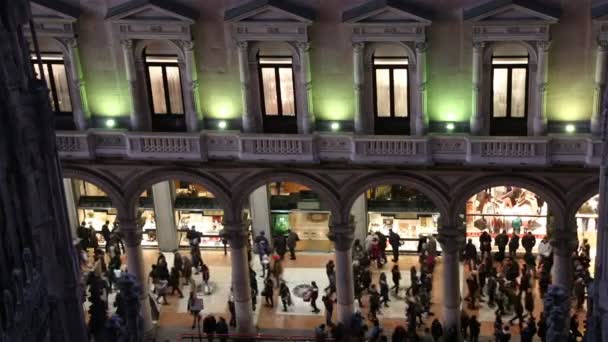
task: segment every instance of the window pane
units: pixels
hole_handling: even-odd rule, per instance
[[[54,64],[51,66],[55,85],[56,94],[58,102],[60,112],[72,112],[67,79],[65,67],[63,64]]]
[[[495,68],[493,71],[493,117],[506,117],[507,111],[507,97],[508,69],[501,69]]]
[[[275,76],[275,68],[262,68],[263,95],[265,107],[265,115],[278,115],[277,89],[277,86]]]
[[[282,106],[282,114],[289,116],[295,116],[294,86],[293,83],[293,73],[291,68],[279,68],[280,86]]]
[[[150,79],[150,84],[152,96],[153,106],[153,112],[156,114],[166,114],[167,112],[163,82],[162,71],[162,67],[158,66],[149,66],[148,68]]]
[[[527,64],[528,62],[528,58],[526,57],[495,57],[492,59],[492,63],[496,65],[499,64]]]
[[[375,74],[376,80],[376,96],[377,106],[376,111],[378,117],[390,117],[390,78],[388,69],[377,69]]]
[[[171,111],[174,114],[183,114],[184,112],[183,107],[181,85],[180,78],[179,67],[175,66],[169,66],[165,68],[168,84],[168,88],[169,96]]]
[[[526,109],[526,86],[527,70],[523,68],[513,68],[512,71],[512,79],[511,102],[511,117],[521,118],[525,117]]]
[[[290,57],[261,57],[260,55],[259,63],[262,64],[292,64],[292,58]]]
[[[376,57],[378,58],[374,58],[374,65],[407,65],[408,63],[408,59],[406,58],[386,58]]]
[[[394,98],[395,103],[394,106],[395,113],[395,117],[408,117],[408,69],[394,69],[393,72]]]
[[[43,64],[43,68],[47,87],[49,90],[49,100],[51,107],[52,110],[55,111],[55,105],[52,94],[51,89],[50,83],[48,75],[48,66],[47,64]],[[32,61],[34,62],[33,67],[37,79],[41,80],[41,76],[39,68],[37,61]]]

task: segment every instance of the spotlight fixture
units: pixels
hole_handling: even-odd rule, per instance
[[[452,131],[455,129],[455,124],[450,122],[451,123],[447,123],[446,125],[446,129],[451,132]]]
[[[565,127],[565,131],[568,133],[574,133],[576,130],[576,128],[574,124],[567,124]]]
[[[107,119],[105,122],[106,127],[109,128],[114,128],[116,124],[116,121],[113,119]]]
[[[337,122],[332,122],[330,126],[331,130],[334,131],[338,131],[340,128],[340,124]]]
[[[227,127],[227,122],[223,120],[222,120],[218,122],[218,128],[222,129],[226,129]]]

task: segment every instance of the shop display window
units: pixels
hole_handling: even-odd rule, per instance
[[[303,240],[328,240],[327,235],[329,231],[329,212],[323,211],[290,210],[285,212],[273,212],[271,216],[272,234],[286,234],[288,230],[292,230]]]
[[[538,240],[543,238],[547,233],[548,205],[541,197],[526,189],[512,186],[499,186],[481,191],[469,199],[466,204],[466,232],[467,238],[472,238],[474,244],[479,245],[478,237],[485,229],[494,237],[504,230],[510,235],[515,231],[520,236],[530,230]]]
[[[402,241],[401,251],[417,251],[418,241],[420,236],[428,236],[437,234],[437,224],[439,217],[439,213],[394,212],[390,213],[384,212],[368,212],[369,231],[374,232],[380,232],[388,237],[390,228],[401,237]],[[391,249],[390,245],[386,248]]]
[[[223,228],[222,222],[223,216],[223,210],[217,210],[189,211],[183,210],[176,210],[176,220],[178,221],[177,226],[180,232],[180,245],[188,245],[188,242],[186,238],[186,232],[193,227],[195,230],[203,235],[200,246],[203,247],[218,247],[223,246],[219,233]]]
[[[590,269],[593,273],[595,259],[597,252],[597,236],[599,212],[598,210],[599,202],[599,195],[596,195],[584,203],[577,212],[576,215],[578,239],[581,244],[585,238],[591,246],[590,255],[592,263]]]

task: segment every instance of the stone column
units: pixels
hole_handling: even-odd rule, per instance
[[[250,86],[251,79],[249,67],[248,53],[249,51],[248,46],[248,42],[244,41],[239,41],[237,45],[239,68],[241,88],[243,108],[242,127],[243,132],[248,133],[258,133],[260,130],[257,124],[257,119],[251,96],[251,84]]]
[[[554,257],[553,258],[552,280],[554,285],[559,285],[568,289],[572,289],[573,279],[573,264],[572,253],[576,250],[577,244],[577,237],[576,232],[572,231],[572,232],[556,229],[552,234],[550,242],[553,248]]]
[[[310,66],[310,43],[306,42],[300,42],[296,44],[300,57],[299,84],[299,91],[301,94],[301,100],[299,106],[300,112],[297,114],[298,134],[310,134],[314,132],[315,120],[313,109],[312,94],[312,86]]]
[[[538,60],[536,80],[536,107],[534,111],[533,124],[533,136],[540,136],[545,133],[546,125],[545,109],[546,105],[546,94],[548,67],[548,53],[550,45],[550,41],[542,41],[538,43]]]
[[[270,240],[271,235],[270,220],[270,205],[267,185],[264,185],[253,191],[249,197],[249,201],[252,223],[252,228],[254,236],[257,236],[262,230],[265,234]]]
[[[608,41],[599,41],[596,54],[595,77],[595,83],[592,112],[591,123],[591,133],[596,136],[600,135],[601,131],[601,117],[604,92],[606,81],[606,68],[608,57]]]
[[[248,235],[244,223],[240,222],[224,222],[224,229],[230,245],[230,253],[232,277],[232,286],[234,298],[236,315],[237,329],[237,333],[250,333],[254,332],[254,327],[252,305],[249,275],[249,266],[247,252]]]
[[[597,225],[598,231],[596,246],[596,250],[594,280],[592,284],[592,290],[589,295],[592,303],[591,315],[588,319],[591,324],[590,328],[591,332],[590,340],[604,341],[608,341],[608,237],[608,171],[608,142],[604,140],[602,148],[602,161],[599,178],[599,203],[598,208],[599,216]],[[601,127],[602,131],[608,129],[608,127]],[[601,132],[603,136],[608,132]]]
[[[121,40],[121,43],[123,54],[126,71],[126,75],[129,85],[129,89],[131,97],[130,122],[132,131],[145,131],[149,129],[147,122],[147,118],[143,118],[146,112],[142,106],[141,89],[140,89],[137,75],[138,75],[134,53],[133,48],[133,40],[129,39]]]
[[[199,95],[199,85],[194,52],[194,42],[191,40],[185,40],[180,43],[184,51],[185,73],[183,84],[184,107],[187,130],[189,132],[195,132],[199,130],[199,121],[201,117],[201,109]]]
[[[365,108],[365,83],[364,60],[364,48],[365,46],[363,42],[353,43],[353,61],[354,83],[355,110],[354,121],[355,134],[371,134],[369,125],[368,124],[369,118],[366,117]]]
[[[357,198],[353,204],[351,211],[351,215],[354,219],[354,239],[359,239],[363,244],[367,235],[368,227],[368,220],[367,201],[365,193]]]
[[[485,43],[481,42],[475,42],[473,45],[473,58],[472,62],[473,70],[472,82],[473,90],[472,113],[470,121],[470,131],[472,135],[478,135],[482,134],[483,124],[484,119],[483,116],[483,100],[482,96],[483,78],[483,55]]]
[[[68,57],[69,63],[68,68],[70,87],[69,86],[74,122],[77,130],[86,130],[88,126],[89,112],[87,99],[85,89],[85,84],[80,62],[78,46],[77,40],[71,38],[65,40],[69,55]]]
[[[140,283],[142,290],[141,299],[142,315],[144,323],[144,335],[153,335],[154,330],[154,326],[151,315],[151,310],[149,298],[149,290],[147,277],[147,273],[145,269],[141,244],[142,238],[142,231],[140,226],[135,218],[127,218],[119,217],[119,224],[120,230],[123,235],[127,258],[127,271],[135,276]]]
[[[414,134],[421,136],[425,134],[427,121],[426,114],[426,55],[427,43],[416,43],[416,70],[417,110],[415,118],[415,129]]]
[[[72,179],[64,178],[63,183],[66,200],[67,213],[70,229],[72,239],[76,239],[77,235],[77,229],[79,225],[78,215],[77,208],[77,198],[74,191],[73,183]]]
[[[454,227],[442,227],[439,231],[438,241],[442,247],[443,270],[443,291],[444,295],[443,310],[443,320],[444,332],[451,328],[459,330],[461,307],[461,298],[460,287],[461,281],[459,267],[459,251],[464,247],[465,239],[465,232],[461,229]]]
[[[171,181],[164,181],[156,184],[152,186],[152,191],[154,206],[154,216],[155,216],[157,240],[159,249],[163,252],[175,252],[179,247],[179,239],[176,225],[174,207],[174,190]]]
[[[331,225],[329,237],[334,242],[335,250],[335,267],[336,281],[337,303],[337,313],[338,321],[343,323],[348,327],[354,313],[354,284],[352,260],[352,250],[354,227],[352,222],[349,224]]]

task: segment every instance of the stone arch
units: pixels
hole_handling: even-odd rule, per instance
[[[308,187],[318,195],[322,203],[330,210],[332,219],[337,216],[340,211],[340,207],[338,197],[330,185],[323,181],[313,176],[307,174],[291,171],[286,171],[279,170],[275,171],[263,171],[247,177],[232,186],[232,192],[234,196],[233,208],[235,217],[241,214],[248,199],[250,194],[259,187],[272,182],[279,181],[285,181],[294,182]]]
[[[471,179],[462,183],[454,189],[453,194],[454,201],[451,206],[449,215],[452,222],[460,222],[459,216],[465,212],[466,201],[479,192],[485,189],[497,186],[511,185],[527,189],[541,196],[547,202],[549,211],[554,218],[558,229],[563,230],[568,228],[563,226],[566,224],[564,213],[565,207],[562,194],[550,184],[547,182],[523,176],[508,174],[495,174]]]
[[[406,56],[408,59],[408,65],[413,66],[414,70],[417,63],[416,54],[414,50],[406,43],[402,42],[373,42],[369,43],[366,43],[365,47],[364,56],[364,63],[372,63],[372,58],[377,49],[383,46],[390,45],[396,46],[405,50]]]
[[[592,179],[570,191],[566,197],[566,210],[565,214],[568,223],[574,223],[574,227],[576,228],[576,214],[583,204],[594,196],[599,193],[599,185],[597,179]]]
[[[138,204],[138,200],[141,193],[154,184],[165,181],[176,180],[182,180],[202,185],[206,187],[215,197],[224,211],[224,215],[225,219],[232,219],[232,217],[226,215],[231,213],[230,208],[231,203],[229,193],[226,188],[222,183],[211,176],[199,171],[185,168],[167,167],[169,168],[160,168],[140,173],[129,182],[126,186],[126,193],[129,194],[127,200],[127,213],[133,215],[137,212]]]
[[[134,55],[136,59],[142,59],[144,50],[149,44],[156,42],[165,42],[169,44],[175,51],[177,55],[179,61],[183,62],[185,57],[184,52],[180,45],[175,41],[171,40],[147,39],[144,39],[135,41],[134,50]]]
[[[62,178],[72,178],[82,180],[93,184],[98,187],[107,194],[111,201],[113,206],[120,212],[125,212],[127,202],[119,184],[116,183],[108,177],[100,173],[79,167],[71,166],[64,166],[62,168]]]
[[[502,45],[511,44],[519,45],[523,47],[527,50],[529,59],[529,65],[536,65],[538,60],[537,53],[534,47],[529,43],[525,41],[498,41],[496,42],[491,42],[487,43],[484,53],[484,64],[488,64],[490,63],[495,50]]]
[[[342,205],[339,219],[343,222],[349,222],[351,209],[354,203],[359,196],[372,187],[383,185],[401,185],[409,187],[420,192],[430,199],[437,208],[440,214],[439,225],[448,223],[448,217],[449,199],[446,193],[439,186],[419,177],[408,174],[397,173],[377,172],[351,182],[345,184],[342,188]]]
[[[290,52],[290,54],[293,59],[293,65],[294,69],[300,65],[300,57],[301,57],[297,48],[293,43],[287,42],[276,42],[258,41],[253,42],[249,42],[248,59],[250,64],[257,64],[257,59],[259,52],[263,49],[265,45],[274,44],[279,44],[287,48]]]

